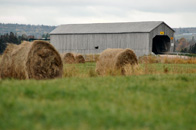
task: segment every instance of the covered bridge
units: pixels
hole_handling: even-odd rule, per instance
[[[174,42],[174,30],[165,23],[161,21],[150,21],[146,22],[133,22],[111,23],[103,23],[81,24],[68,24],[59,26],[50,33],[50,41],[60,53],[67,52],[74,52],[84,54],[95,54],[99,53],[108,48],[130,48],[134,50],[137,56],[147,55],[152,52],[156,54],[161,54],[169,52],[172,50],[171,46]]]

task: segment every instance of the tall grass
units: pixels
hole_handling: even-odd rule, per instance
[[[63,71],[64,71],[63,73],[63,77],[93,77],[97,76],[97,73],[95,71],[95,62],[87,62],[83,64],[64,64]]]
[[[171,64],[196,64],[196,58],[194,57],[181,58],[179,57],[166,57],[168,56],[163,57],[150,55],[148,56],[139,57],[139,63],[149,63],[147,64],[156,63]]]
[[[171,58],[163,57],[165,58],[161,58],[161,63],[172,64],[196,64],[196,58],[192,58],[194,57],[186,59],[180,58]]]
[[[179,74],[192,73],[196,73],[196,64],[175,64],[157,63],[141,63],[139,64],[134,66],[128,65],[127,64],[124,68],[125,73],[124,74],[125,76],[137,75],[141,75],[160,74]],[[94,62],[87,62],[84,64],[64,64],[64,72],[63,77],[95,77],[100,76],[95,71],[96,63]],[[108,68],[108,73],[106,73],[106,76],[115,76],[122,75],[121,70],[116,70],[112,71],[109,69]]]
[[[96,62],[98,60],[99,56],[99,54],[86,54],[85,56],[84,54],[85,61],[90,62]]]

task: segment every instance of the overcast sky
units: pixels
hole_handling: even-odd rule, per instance
[[[124,22],[147,21],[165,21],[169,26],[174,27],[196,27],[196,0],[0,0],[0,23],[15,23],[24,24],[43,25],[58,25],[62,24],[85,23],[92,23],[115,22]]]

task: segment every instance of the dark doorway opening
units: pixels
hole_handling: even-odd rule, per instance
[[[99,49],[99,46],[95,46],[95,49]]]
[[[153,38],[152,52],[156,54],[163,54],[169,52],[170,48],[170,38],[169,37],[165,35],[161,35],[161,36],[158,35]]]

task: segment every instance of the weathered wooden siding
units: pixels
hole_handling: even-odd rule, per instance
[[[126,33],[122,34],[77,34],[57,35],[51,35],[51,42],[60,53],[67,52],[74,52],[84,54],[95,54],[100,53],[104,50],[108,48],[130,48],[134,50],[137,56],[141,56],[145,54],[149,54],[149,33]],[[96,46],[99,46],[99,49],[95,49]]]
[[[161,35],[160,32],[164,32],[164,35],[166,35],[170,38],[173,37],[174,39],[174,32],[166,25],[163,23],[161,24],[150,32],[150,39],[149,37],[150,41],[149,44],[150,42],[149,47],[149,52],[152,52],[152,46],[153,38],[158,35]],[[175,39],[171,40],[173,39],[170,39],[170,43],[174,43],[174,40]]]

